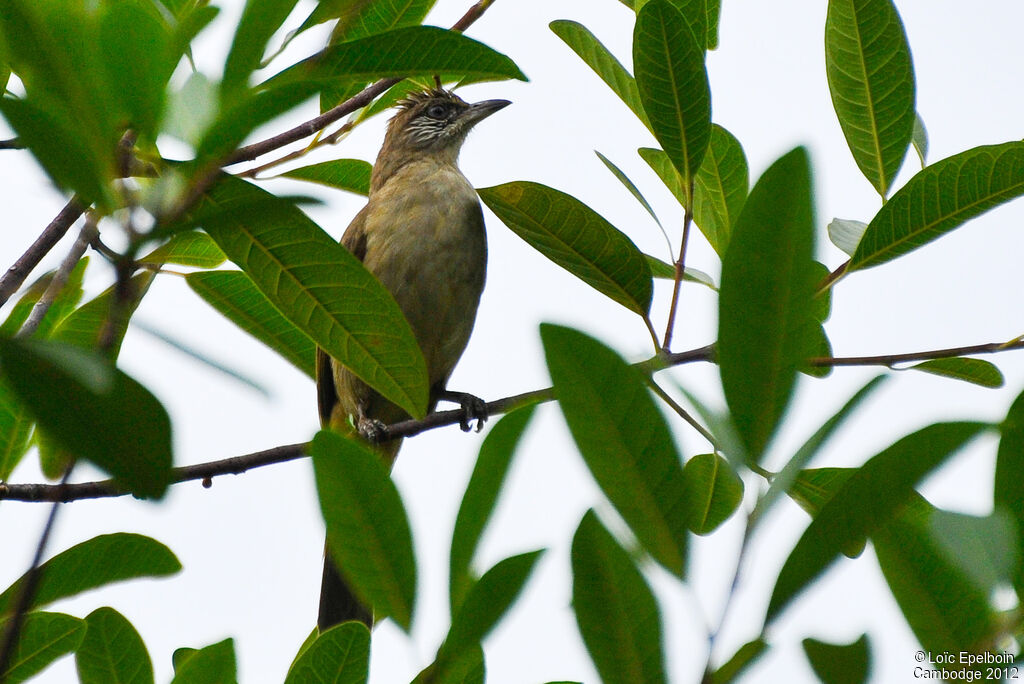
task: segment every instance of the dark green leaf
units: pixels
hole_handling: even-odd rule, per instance
[[[711,130],[710,113],[710,91],[704,61],[704,53],[687,21],[679,11],[665,0],[650,0],[639,10],[634,31],[633,59],[638,91],[654,135],[682,177],[687,198],[691,197],[691,187],[709,143]]]
[[[416,594],[416,566],[408,520],[400,496],[385,466],[378,456],[356,443],[330,431],[319,431],[313,440],[311,448],[321,509],[327,525],[328,548],[346,579],[379,619],[390,616],[403,629],[409,631]]]
[[[736,138],[725,129],[717,125],[712,125],[710,143],[695,178],[693,215],[696,223],[711,245],[720,256],[724,255],[729,242],[733,226],[746,200],[749,189],[748,165],[742,146]]]
[[[1013,515],[1017,524],[1017,543],[1019,551],[1024,554],[1024,391],[1014,401],[1000,427],[1001,436],[996,460],[993,495],[995,507],[1006,511]],[[1024,596],[1024,563],[1020,563],[1016,569],[1013,582],[1018,594]]]
[[[485,528],[492,515],[517,446],[534,412],[534,406],[530,405],[509,413],[494,425],[481,446],[477,461],[462,499],[453,530],[449,568],[449,587],[450,613],[454,616],[474,581],[472,574],[472,561]]]
[[[829,0],[825,31],[825,64],[832,101],[842,129],[858,167],[883,198],[887,195],[892,181],[902,164],[912,137],[915,118],[915,80],[909,47],[900,17],[891,0]]]
[[[281,26],[294,7],[297,0],[247,0],[232,43],[225,65],[221,87],[223,94],[229,97],[235,92],[246,87],[250,74],[259,67],[268,41]]]
[[[363,624],[353,621],[334,626],[318,636],[314,642],[296,659],[285,680],[285,684],[365,684],[369,673],[370,632]]]
[[[980,359],[958,357],[956,358],[933,359],[909,367],[908,369],[918,370],[945,377],[957,379],[990,388],[1002,387],[1005,381],[1003,375],[994,364]]]
[[[226,260],[226,256],[209,235],[200,231],[187,231],[175,235],[167,242],[140,259],[140,263],[159,264],[169,263],[200,268],[214,268],[220,265]]]
[[[486,669],[483,649],[478,645],[466,649],[456,657],[436,660],[417,675],[412,684],[484,684],[486,679]]]
[[[653,209],[637,187],[617,166],[601,153],[595,150],[595,153],[605,166],[616,178],[644,208],[656,223],[661,227],[660,221],[657,217]]]
[[[308,181],[344,190],[365,196],[369,193],[372,165],[362,160],[350,159],[337,159],[293,169],[282,174],[285,177]]]
[[[44,669],[57,659],[75,650],[82,642],[86,633],[86,622],[66,614],[37,612],[26,615],[17,641],[13,649],[7,669],[0,672],[0,680],[7,684],[18,684],[29,679]],[[6,634],[8,625],[6,620],[0,620],[0,634]]]
[[[7,481],[12,473],[29,449],[34,422],[24,403],[10,390],[4,381],[0,379],[0,481]]]
[[[911,142],[919,157],[923,169],[927,164],[926,159],[929,146],[927,130],[923,120],[919,113],[915,117],[913,132]]]
[[[654,683],[666,681],[663,662],[660,617],[657,604],[649,588],[627,552],[619,545],[591,509],[584,517],[573,539],[571,554],[573,577],[573,607],[581,634],[602,681],[609,682]]]
[[[683,505],[687,512],[689,529],[699,535],[709,534],[733,514],[741,502],[744,489],[742,481],[725,458],[715,454],[702,454],[692,457],[686,464],[683,471],[684,477]]]
[[[587,28],[577,22],[566,20],[557,20],[549,24],[550,29],[570,47],[611,89],[633,112],[646,126],[650,127],[641,102],[635,79],[628,71]]]
[[[750,458],[757,462],[775,431],[789,401],[798,369],[813,352],[814,332],[813,300],[816,284],[812,259],[814,222],[810,168],[807,150],[799,147],[776,161],[754,186],[736,222],[730,244],[723,261],[719,305],[718,358],[724,392],[738,432]]]
[[[414,335],[393,297],[363,265],[292,204],[243,181],[226,177],[206,195],[195,217],[231,259],[242,268],[280,312],[335,359],[347,366],[370,386],[417,418],[424,416],[428,393],[425,363]]]
[[[83,642],[76,652],[75,657],[80,684],[152,684],[154,680],[152,664],[143,640],[128,620],[114,609],[104,606],[86,616],[87,631]]]
[[[675,267],[656,258],[650,255],[645,254],[644,257],[647,262],[652,274],[654,278],[674,280],[675,276]],[[706,273],[697,269],[688,266],[684,268],[683,280],[700,284],[705,286],[712,290],[717,291],[717,287],[712,277]]]
[[[684,183],[679,173],[663,150],[656,148],[639,148],[638,153],[655,172],[683,208],[687,203],[687,195]]]
[[[310,377],[314,378],[316,346],[310,338],[281,314],[246,274],[236,271],[215,271],[189,274],[186,278],[188,285],[201,297],[230,320],[257,339],[276,351],[297,368]]]
[[[193,650],[180,662],[175,662],[175,675],[170,684],[236,684],[236,659],[233,644],[233,640],[229,638],[198,650]]]
[[[642,316],[646,315],[651,304],[652,286],[650,271],[642,254],[628,237],[583,203],[571,196],[540,184],[522,181],[477,190],[483,201],[508,227],[532,246],[557,264],[610,298]]]
[[[575,330],[549,324],[541,324],[541,335],[556,397],[583,458],[598,484],[640,541],[654,559],[675,574],[681,576],[684,570],[689,517],[680,504],[686,499],[685,478],[671,433],[648,390],[639,371],[626,363],[613,351],[596,340]]]
[[[849,263],[847,272],[879,265],[924,245],[998,205],[1024,195],[1024,141],[974,148],[932,164],[911,178],[879,211],[872,220]]]
[[[761,636],[740,647],[730,659],[713,672],[709,684],[730,684],[768,649],[768,644]]]
[[[802,644],[805,653],[815,673],[823,684],[863,684],[868,681],[871,663],[870,645],[866,633],[855,642],[841,645],[829,643],[810,638],[803,639]]]
[[[110,473],[137,496],[148,498],[161,498],[166,489],[172,463],[170,418],[160,402],[143,386],[116,368],[104,356],[68,344],[33,340],[5,340],[0,343],[0,359],[4,375],[10,387],[26,404],[38,423],[60,446],[76,456],[86,459]]]
[[[334,19],[339,19],[332,32],[332,42],[340,42],[384,32],[397,27],[420,24],[436,0],[322,0],[295,33],[301,32],[315,25]]]
[[[116,533],[98,536],[65,550],[41,565],[41,577],[29,609],[35,609],[80,593],[116,582],[137,578],[166,576],[177,573],[181,568],[179,561],[166,546],[148,537],[130,533]],[[24,577],[0,594],[0,615],[7,614],[23,587]]]
[[[797,594],[829,567],[844,546],[864,540],[893,516],[914,494],[914,485],[987,427],[984,423],[935,423],[905,437],[872,458],[846,481],[842,488],[823,506],[790,554],[779,575],[768,608],[766,622],[772,622]]]

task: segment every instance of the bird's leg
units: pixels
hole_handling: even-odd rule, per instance
[[[367,416],[365,407],[361,401],[358,406],[358,414],[355,419],[355,426],[360,436],[371,444],[379,444],[387,437],[387,425],[381,421]]]
[[[446,389],[440,389],[435,394],[437,399],[459,404],[463,413],[460,422],[461,429],[465,432],[470,431],[472,422],[476,420],[476,432],[480,431],[488,417],[486,402],[470,393],[453,391]]]

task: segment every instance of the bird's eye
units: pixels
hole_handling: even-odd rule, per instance
[[[435,104],[426,109],[426,114],[430,117],[436,119],[444,119],[447,115],[448,111],[447,107],[441,104]]]

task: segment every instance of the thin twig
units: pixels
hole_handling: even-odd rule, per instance
[[[821,294],[833,286],[846,274],[850,261],[848,260],[827,275],[827,276],[818,287],[817,294]]]
[[[71,273],[88,248],[92,240],[98,233],[94,217],[89,216],[77,239],[69,252],[54,274],[46,289],[34,305],[27,319],[18,331],[19,337],[28,337],[32,335],[41,323],[55,300],[66,285]]]
[[[652,377],[648,377],[648,386],[675,412],[696,430],[700,434],[705,438],[716,452],[720,451],[719,445],[713,435],[692,416],[659,385],[654,381]]]
[[[689,234],[693,216],[691,208],[687,207],[684,213],[683,230],[679,256],[675,264],[675,276],[669,314],[662,346],[665,350],[670,349],[675,323],[676,316],[681,289],[681,285],[685,271],[685,260]],[[693,188],[692,181],[688,195],[690,204],[692,205]]]
[[[0,140],[0,150],[5,150],[24,149],[25,146],[18,137],[9,139]]]
[[[822,357],[812,358],[807,361],[811,366],[822,367],[855,366],[872,366],[877,365],[889,367],[899,363],[930,360],[984,354],[989,354],[1020,349],[1024,348],[1024,338],[1016,338],[1006,343],[989,343],[976,345],[888,355],[844,357]]]
[[[75,195],[63,208],[28,249],[7,271],[0,279],[0,306],[4,305],[7,301],[22,285],[28,276],[45,256],[49,253],[87,208]]]

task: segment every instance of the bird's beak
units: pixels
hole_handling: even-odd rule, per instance
[[[500,99],[493,99],[472,104],[464,114],[469,125],[474,125],[485,118],[511,104],[511,101]]]

